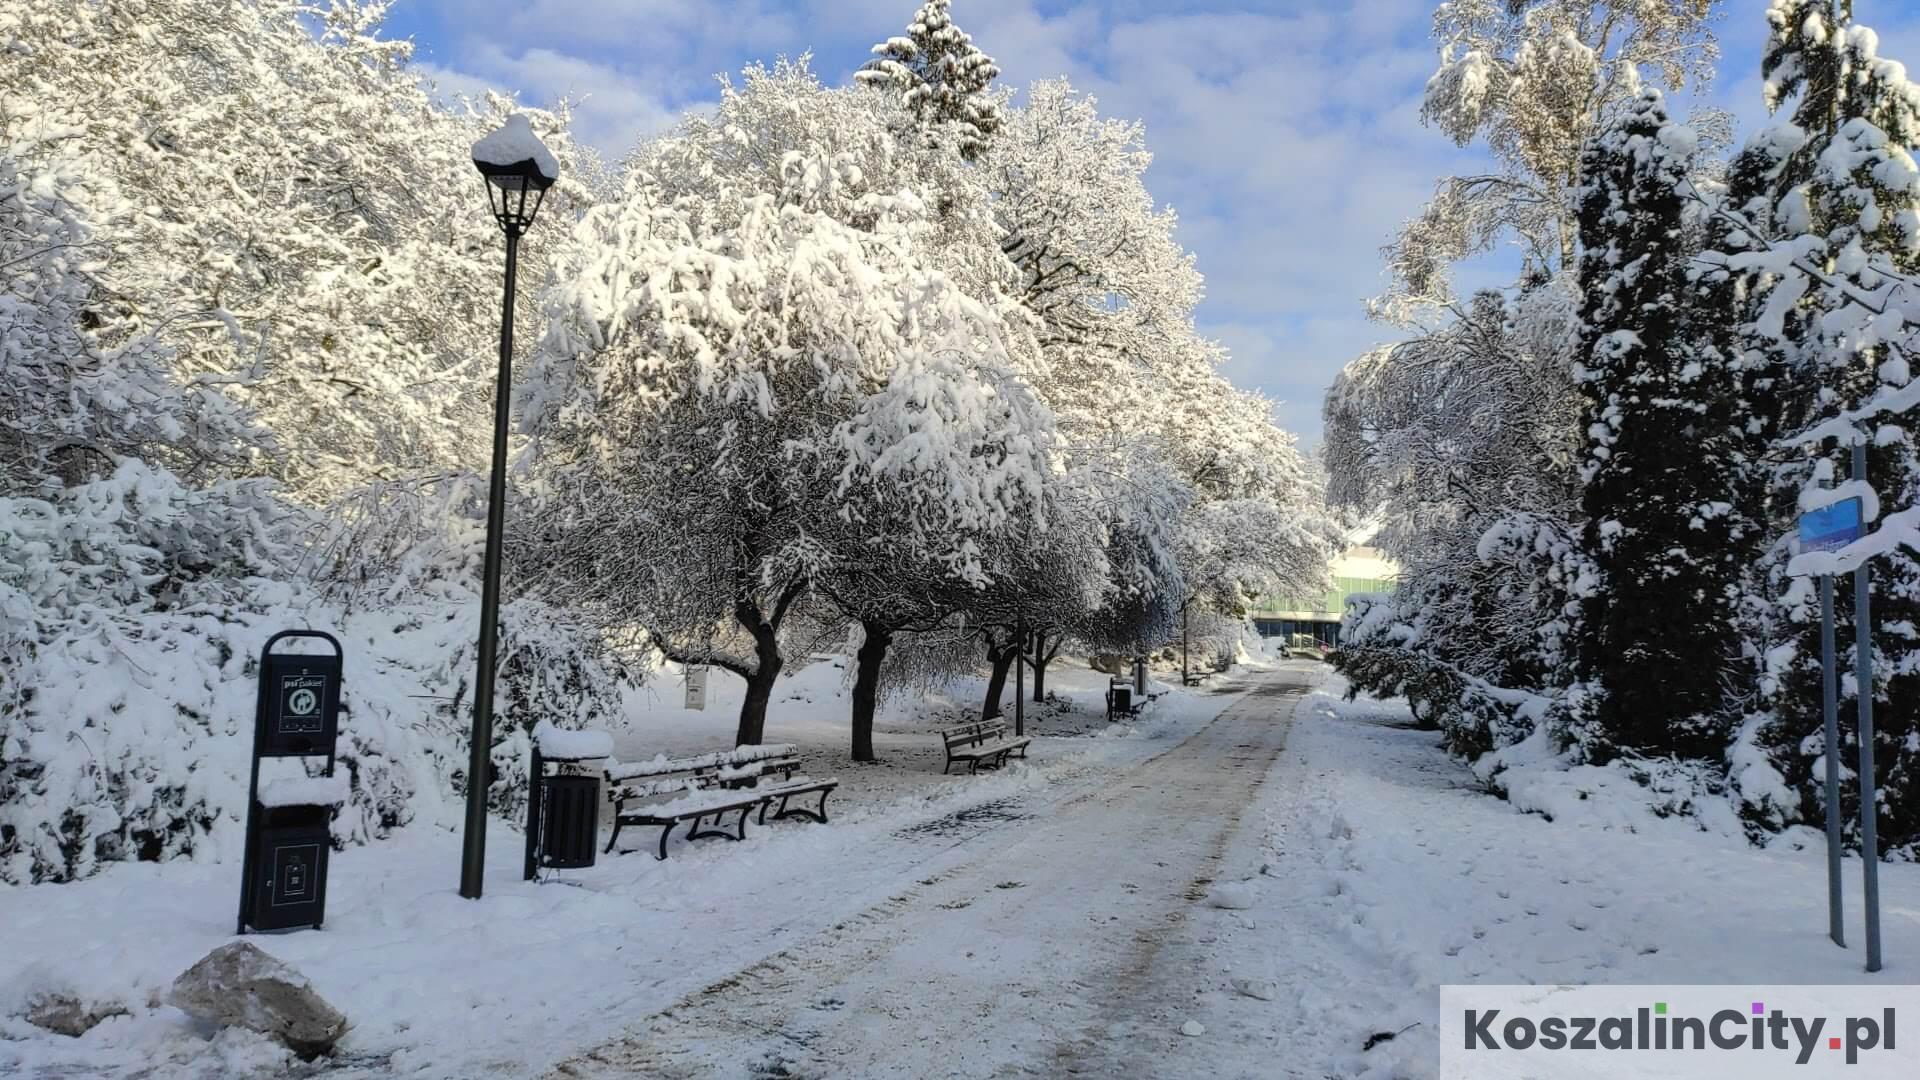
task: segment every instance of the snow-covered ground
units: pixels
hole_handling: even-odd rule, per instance
[[[340,1076],[595,1076],[898,1076],[1432,1077],[1437,1067],[1437,988],[1444,983],[1904,983],[1920,968],[1920,866],[1883,867],[1887,971],[1867,977],[1859,953],[1825,941],[1823,856],[1818,844],[1755,850],[1686,818],[1657,819],[1624,792],[1561,793],[1558,803],[1598,805],[1550,820],[1490,796],[1395,704],[1341,701],[1339,681],[1311,662],[1245,671],[1162,699],[1141,723],[1109,727],[1094,714],[1104,676],[1065,665],[1052,682],[1077,708],[1040,715],[1033,761],[987,777],[942,777],[932,728],[948,710],[941,701],[894,703],[882,717],[879,766],[847,762],[839,671],[823,660],[788,680],[768,738],[799,743],[809,773],[843,778],[832,823],[750,827],[746,843],[677,843],[667,863],[634,852],[539,886],[518,881],[519,836],[501,827],[490,836],[487,898],[475,904],[455,895],[458,836],[423,829],[335,856],[326,931],[251,939],[306,973],[355,1025],[331,1067]],[[36,986],[67,988],[132,1010],[73,1040],[0,1018],[0,1075],[172,1077],[279,1075],[287,1059],[261,1038],[207,1034],[155,998],[178,972],[229,937],[237,884],[232,866],[130,864],[77,884],[0,889],[0,1017]],[[725,689],[705,714],[635,700],[637,733],[622,735],[622,756],[706,749],[729,741]],[[1858,862],[1849,862],[1848,895],[1857,904]]]
[[[1243,833],[1221,877],[1245,881],[1249,909],[1202,911],[1168,948],[1169,971],[1184,971],[1208,1037],[1186,1047],[1192,1075],[1216,1077],[1431,1077],[1438,1067],[1437,988],[1448,983],[1804,984],[1911,983],[1920,978],[1920,865],[1884,864],[1881,872],[1885,969],[1875,976],[1863,972],[1859,861],[1847,861],[1848,934],[1854,948],[1841,950],[1826,939],[1824,839],[1799,832],[1762,851],[1683,818],[1656,818],[1632,792],[1568,789],[1553,804],[1594,806],[1549,820],[1483,793],[1469,770],[1437,749],[1437,734],[1415,730],[1403,704],[1343,700],[1337,676],[1298,708],[1287,752],[1266,785],[1259,829]],[[1277,999],[1269,1003],[1234,991],[1233,978],[1278,983]]]
[[[828,659],[784,679],[770,716],[768,740],[798,743],[808,773],[841,778],[827,825],[792,822],[749,828],[746,843],[676,841],[666,863],[636,851],[539,885],[520,882],[521,835],[496,823],[489,835],[485,899],[475,903],[458,897],[459,836],[424,827],[332,856],[325,931],[249,938],[302,971],[354,1023],[337,1060],[351,1075],[524,1075],[611,1037],[682,996],[888,897],[961,839],[1006,822],[1013,800],[1056,801],[1099,782],[1101,775],[1164,750],[1211,719],[1229,699],[1200,691],[1172,693],[1132,723],[1107,725],[1099,711],[1106,676],[1063,661],[1049,674],[1050,688],[1071,705],[1038,708],[1031,762],[979,777],[943,776],[936,726],[977,709],[972,686],[955,687],[956,700],[895,701],[883,712],[876,735],[877,766],[850,763],[842,672]],[[178,973],[231,936],[239,868],[229,864],[118,864],[79,884],[0,888],[0,1074],[169,1077],[240,1076],[276,1072],[286,1057],[268,1041],[231,1033],[212,1038],[158,998]],[[681,710],[676,681],[633,701],[633,727],[619,739],[623,759],[730,747],[737,689],[717,677],[706,712]],[[43,988],[129,1009],[78,1039],[48,1034],[19,1018],[22,1000]],[[650,845],[654,830],[637,830],[635,846]]]
[[[826,1077],[1177,1076],[1185,1001],[1168,1001],[1157,961],[1165,939],[1210,891],[1215,867],[1285,743],[1287,713],[1314,673],[1302,666],[1223,689],[1216,699],[1230,703],[1218,718],[1178,740],[1159,740],[1152,756],[1103,769],[1086,784],[1027,794],[986,806],[999,820],[979,831],[951,819],[926,830],[941,853],[901,878],[883,901],[852,910],[829,931],[790,943],[761,963],[718,979],[616,1040],[564,1064],[558,1075],[595,1078]]]

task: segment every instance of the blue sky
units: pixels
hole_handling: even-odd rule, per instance
[[[1276,400],[1279,421],[1311,446],[1319,441],[1321,393],[1347,360],[1393,333],[1366,319],[1362,301],[1382,288],[1377,249],[1424,201],[1439,175],[1470,169],[1479,157],[1419,123],[1420,92],[1436,61],[1429,31],[1433,0],[954,0],[954,18],[997,61],[1011,86],[1065,74],[1113,115],[1144,120],[1156,161],[1147,178],[1156,198],[1179,209],[1181,242],[1196,252],[1209,284],[1199,323],[1233,351],[1227,376]],[[683,110],[715,99],[714,73],[736,71],[750,60],[810,52],[823,79],[843,82],[875,42],[901,31],[918,0],[400,0],[389,16],[388,33],[415,39],[418,63],[450,90],[498,87],[534,104],[583,95],[576,131],[616,159],[635,139],[663,130]],[[1724,58],[1710,97],[1739,117],[1741,139],[1762,119],[1757,68],[1767,0],[1723,0],[1718,27]],[[1911,0],[1855,0],[1856,18],[1882,32],[1882,55],[1920,65],[1920,5]],[[1506,270],[1497,259],[1472,268],[1467,281],[1501,282]]]

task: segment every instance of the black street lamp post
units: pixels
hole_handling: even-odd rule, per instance
[[[460,894],[468,899],[480,899],[491,768],[491,742],[503,536],[513,326],[518,240],[531,225],[548,188],[557,180],[557,161],[533,133],[524,115],[509,115],[503,126],[473,145],[472,159],[484,178],[491,208],[506,237],[505,283],[497,379],[476,683],[467,788]]]

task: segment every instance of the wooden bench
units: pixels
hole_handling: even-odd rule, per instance
[[[946,755],[943,775],[957,762],[964,761],[970,765],[970,772],[976,772],[984,762],[990,768],[999,768],[1011,753],[1018,751],[1020,757],[1025,758],[1031,739],[1026,736],[1007,738],[1005,721],[994,720],[970,724],[960,728],[940,731]]]
[[[666,859],[666,844],[675,826],[689,822],[687,840],[720,836],[730,840],[744,839],[747,818],[757,810],[760,824],[765,824],[769,807],[775,807],[774,820],[795,816],[825,823],[827,798],[837,786],[837,779],[816,780],[793,776],[799,765],[795,746],[765,743],[675,760],[661,755],[647,762],[612,764],[607,770],[608,800],[614,807],[614,828],[605,849],[612,852],[621,829],[628,825],[657,825],[661,827],[657,858]],[[789,806],[796,796],[819,794],[817,808]],[[728,814],[738,815],[731,828],[725,823]]]

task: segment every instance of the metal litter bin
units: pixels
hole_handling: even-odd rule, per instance
[[[539,866],[552,869],[578,869],[595,865],[601,783],[596,776],[567,775],[549,777],[539,780]]]
[[[332,808],[324,805],[291,805],[274,807],[256,806],[258,818],[251,869],[254,878],[249,891],[250,911],[245,923],[257,932],[319,926],[323,923],[330,839],[329,820]]]

